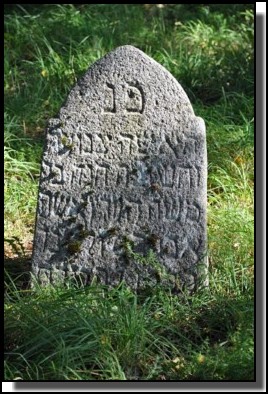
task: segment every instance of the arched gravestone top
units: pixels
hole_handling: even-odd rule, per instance
[[[195,116],[188,97],[176,79],[164,68],[137,48],[128,45],[117,48],[92,65],[71,91],[64,106],[60,110],[58,116],[49,121],[42,163],[32,265],[34,274],[43,282],[79,275],[89,284],[94,277],[103,283],[116,286],[122,280],[135,289],[161,281],[175,288],[187,285],[191,290],[197,286],[200,273],[199,266],[203,264],[206,251],[206,188],[207,168],[205,126],[203,120]],[[158,264],[143,264],[126,251],[130,244],[135,253],[145,256],[151,248],[155,253]],[[164,270],[159,275],[160,265]]]

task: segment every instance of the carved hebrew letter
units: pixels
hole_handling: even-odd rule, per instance
[[[132,112],[143,113],[144,109],[144,93],[141,87],[135,86],[129,84],[126,93],[126,108],[127,112]]]
[[[114,113],[116,112],[115,93],[115,88],[112,84],[108,83],[107,82],[105,89],[105,102],[104,111],[110,113]]]

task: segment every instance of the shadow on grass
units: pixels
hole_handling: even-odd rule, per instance
[[[11,287],[15,287],[19,290],[24,290],[29,288],[30,284],[31,272],[30,274],[31,268],[31,257],[27,256],[26,257],[6,258],[5,256],[4,263],[5,272],[4,273],[5,291]]]

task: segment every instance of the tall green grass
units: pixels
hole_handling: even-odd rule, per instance
[[[4,60],[5,84],[5,234],[7,250],[11,246],[21,258],[7,265],[5,304],[5,380],[105,380],[109,379],[168,380],[254,380],[253,328],[254,294],[253,245],[254,123],[253,80],[253,5],[223,5],[116,5],[98,4],[77,6],[76,5],[5,5]],[[180,82],[192,101],[196,114],[204,118],[207,129],[208,171],[208,235],[209,239],[210,287],[191,296],[174,297],[158,287],[150,289],[147,294],[134,294],[122,284],[119,288],[111,290],[95,285],[85,289],[73,284],[28,289],[26,271],[29,263],[24,263],[24,245],[33,238],[39,172],[46,120],[57,113],[71,88],[93,62],[115,47],[125,44],[135,45],[166,67]]]
[[[59,287],[36,288],[28,295],[15,289],[11,281],[7,288],[5,339],[6,354],[5,369],[5,379],[42,380],[148,380],[200,380],[204,379],[219,380],[248,380],[253,379],[253,302],[246,289],[233,280],[230,290],[232,302],[221,293],[213,290],[198,294],[194,298],[172,296],[160,288],[155,288],[149,296],[136,295],[124,286],[111,290],[98,286],[92,286],[85,289],[71,285],[67,288]]]

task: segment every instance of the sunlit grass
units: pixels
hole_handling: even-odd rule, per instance
[[[211,291],[199,294],[191,299],[174,297],[158,288],[145,298],[133,293],[124,286],[109,291],[105,287],[75,288],[73,284],[68,287],[49,287],[45,289],[36,288],[30,292],[30,297],[14,289],[14,284],[10,281],[7,290],[5,335],[6,357],[6,379],[12,379],[16,376],[29,380],[40,378],[46,380],[76,379],[80,380],[137,379],[216,379],[229,378],[233,373],[229,363],[241,359],[242,365],[237,365],[237,379],[243,379],[246,374],[250,380],[253,372],[252,349],[245,350],[246,359],[241,355],[240,348],[243,340],[251,346],[253,323],[253,304],[247,291],[238,295],[237,284],[232,283],[231,302],[221,294],[216,295]],[[221,276],[229,274],[227,270]],[[218,361],[215,365],[215,356]]]

